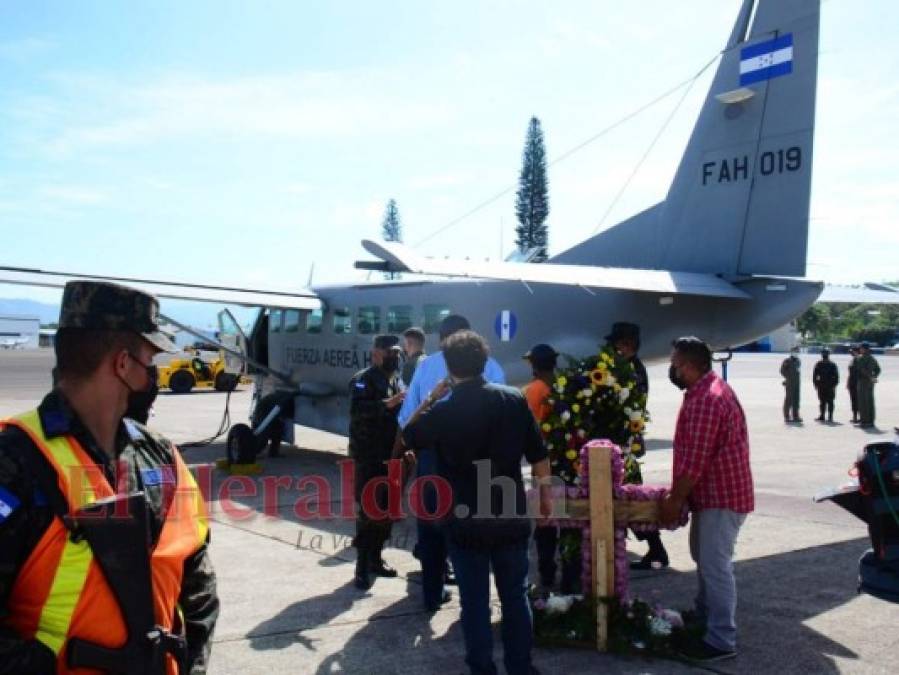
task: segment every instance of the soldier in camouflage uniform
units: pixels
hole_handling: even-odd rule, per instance
[[[372,576],[395,577],[397,573],[385,563],[382,557],[383,547],[390,534],[391,524],[389,518],[375,516],[362,502],[363,491],[367,483],[373,479],[386,477],[398,429],[397,416],[404,397],[397,372],[400,362],[399,338],[392,335],[380,335],[373,338],[372,365],[354,375],[349,384],[350,401],[349,454],[355,462],[355,499],[357,507],[356,534],[353,545],[357,548],[357,562],[354,582],[359,589],[366,590],[372,586]],[[374,494],[377,509],[386,513],[387,505],[386,485],[380,484]]]
[[[865,341],[860,348],[860,356],[856,358],[858,403],[859,409],[859,427],[869,428],[874,426],[875,416],[874,388],[881,371],[879,364],[871,354],[869,344]]]
[[[800,374],[801,362],[798,356],[798,349],[794,347],[791,350],[790,356],[782,362],[780,373],[784,379],[783,384],[785,388],[785,396],[783,406],[783,412],[785,423],[796,422],[803,422],[799,415],[800,393]]]
[[[72,607],[69,628],[57,616],[46,624],[43,612],[36,627],[23,631],[18,627],[30,624],[22,608],[59,603],[57,579],[62,575],[73,585],[78,561],[64,556],[48,564],[41,549],[54,543],[53,533],[70,513],[72,494],[63,495],[65,481],[49,458],[47,447],[79,450],[67,472],[81,470],[96,477],[91,482],[113,495],[144,491],[149,519],[149,564],[152,570],[161,565],[154,552],[164,530],[176,517],[168,517],[183,505],[177,491],[197,489],[173,444],[125,415],[126,410],[145,411],[155,393],[156,373],[151,359],[159,351],[175,351],[171,342],[158,329],[158,303],[152,296],[110,283],[70,282],[64,292],[55,349],[54,387],[35,410],[0,423],[0,674],[71,673],[66,661],[70,639],[81,637],[78,627],[94,612],[103,622],[99,634],[111,638],[122,619],[116,588],[112,605],[102,575],[82,577],[80,594],[95,600]],[[206,673],[212,634],[219,610],[215,577],[207,549],[208,539],[205,511],[199,504],[191,518],[190,541],[178,538],[184,558],[180,583],[172,580],[171,615],[166,602],[156,613],[157,621],[171,625],[172,639],[178,642],[184,669],[176,668],[177,673]],[[35,588],[50,588],[47,598],[28,595]],[[161,556],[170,555],[173,540],[167,529],[167,549]],[[97,595],[107,599],[106,609],[97,609]],[[103,560],[102,552],[92,551],[94,560]],[[202,504],[195,490],[191,498]]]

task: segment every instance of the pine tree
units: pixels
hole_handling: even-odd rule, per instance
[[[387,204],[384,217],[382,223],[382,234],[384,241],[391,242],[402,242],[402,226],[398,208],[395,199],[390,199]],[[385,274],[385,279],[396,279],[400,277],[399,273],[389,272]]]
[[[549,212],[548,190],[546,170],[546,159],[543,134],[539,118],[532,117],[529,124],[523,154],[522,167],[519,180],[519,187],[516,194],[516,216],[519,224],[516,228],[516,243],[520,252],[533,248],[539,249],[533,262],[542,262],[548,258],[548,227],[546,222]]]

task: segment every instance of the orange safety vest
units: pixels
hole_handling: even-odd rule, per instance
[[[120,608],[86,541],[72,542],[63,521],[56,516],[20,570],[10,594],[6,624],[25,639],[38,639],[57,654],[57,674],[83,675],[100,672],[90,669],[70,669],[66,663],[66,647],[68,640],[75,637],[113,649],[123,647],[128,637]],[[207,514],[201,493],[193,477],[176,450],[175,454],[176,486],[157,544],[151,554],[154,612],[157,623],[167,630],[172,631],[182,583],[184,562],[206,542],[208,528]],[[46,438],[37,409],[0,423],[0,427],[15,426],[26,433],[56,471],[59,488],[72,513],[85,506],[115,493],[101,470],[72,435]],[[178,665],[169,654],[166,673],[178,675]]]

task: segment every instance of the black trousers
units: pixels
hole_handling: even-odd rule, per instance
[[[388,473],[387,465],[382,461],[355,460],[355,501],[357,509],[356,522],[356,533],[352,544],[360,550],[380,552],[391,533],[392,524],[386,513],[388,505],[388,490],[386,484],[379,484],[368,503],[363,503],[363,491],[371,479],[387,477]]]
[[[832,419],[834,411],[835,399],[835,387],[819,387],[817,390],[819,401],[820,416],[823,418],[826,412],[829,419]]]
[[[859,410],[858,399],[857,382],[850,382],[847,387],[849,392],[853,419],[857,419]]]
[[[546,587],[551,587],[554,583],[557,570],[556,556],[560,535],[560,529],[555,526],[537,526],[534,530],[534,538],[537,550],[538,568],[541,584]],[[565,594],[577,593],[580,589],[580,577],[582,569],[582,561],[579,555],[570,560],[562,560],[562,570],[561,591]],[[575,528],[562,528],[561,533],[579,537],[582,536],[580,530]]]

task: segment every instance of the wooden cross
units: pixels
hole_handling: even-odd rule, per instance
[[[627,501],[614,499],[611,469],[611,448],[598,446],[589,448],[588,462],[589,474],[589,499],[564,499],[565,521],[590,521],[591,549],[593,557],[593,595],[596,600],[596,639],[597,649],[602,652],[607,651],[609,634],[608,619],[608,605],[600,600],[614,596],[615,580],[615,527],[637,522],[658,522],[659,504],[654,501]]]

